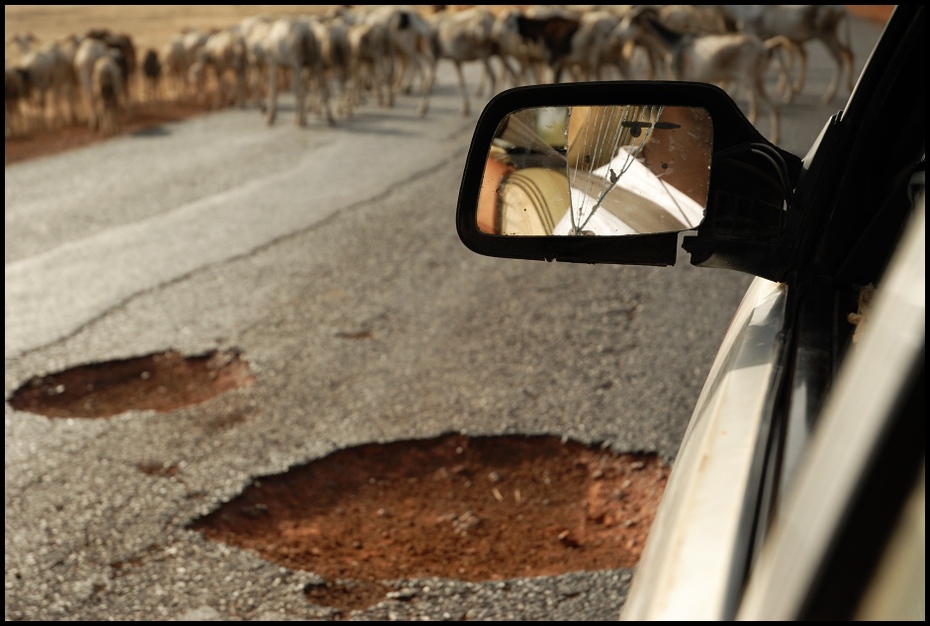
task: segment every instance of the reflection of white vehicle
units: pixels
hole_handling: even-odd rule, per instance
[[[571,210],[566,212],[553,230],[553,234],[570,235],[575,229],[598,235],[615,235],[684,230],[698,226],[703,216],[704,207],[673,186],[666,183],[638,160],[625,148],[621,148],[614,160],[591,173],[573,172],[571,184]],[[612,173],[619,173],[615,185],[611,180]]]

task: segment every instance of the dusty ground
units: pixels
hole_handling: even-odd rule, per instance
[[[5,142],[5,166],[86,146],[105,140],[106,137],[81,124],[52,130],[33,131],[24,136],[8,137]],[[129,116],[123,124],[121,134],[131,134],[143,132],[166,123],[178,121],[209,112],[209,108],[202,105],[163,101],[134,104]]]

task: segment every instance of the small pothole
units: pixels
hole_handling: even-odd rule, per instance
[[[81,418],[107,417],[132,410],[169,411],[203,402],[226,391],[250,384],[255,380],[247,364],[236,351],[213,351],[199,356],[186,356],[174,350],[134,358],[82,365],[50,375],[32,378],[14,392],[8,402],[14,409],[52,417]]]
[[[254,551],[267,560],[294,569],[313,571],[322,581],[305,589],[308,600],[343,610],[361,609],[397,594],[393,583],[406,579],[440,577],[474,582],[630,567],[637,563],[670,470],[653,454],[619,454],[550,436],[469,438],[455,434],[433,439],[364,445],[340,451],[283,473],[256,480],[234,499],[189,525],[207,538]]]

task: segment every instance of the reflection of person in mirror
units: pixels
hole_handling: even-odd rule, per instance
[[[569,116],[561,167],[517,167],[508,159],[506,150],[494,147],[489,155],[485,181],[479,202],[478,225],[483,232],[498,234],[591,234],[610,235],[676,231],[695,227],[701,220],[707,195],[712,130],[708,115],[702,108],[638,107],[574,107]]]

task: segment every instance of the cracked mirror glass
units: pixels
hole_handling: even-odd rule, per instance
[[[692,230],[702,221],[707,200],[712,150],[712,121],[706,109],[692,107],[633,105],[581,107],[545,107],[524,109],[508,115],[500,124],[488,154],[477,210],[478,229],[489,235],[617,236]]]

